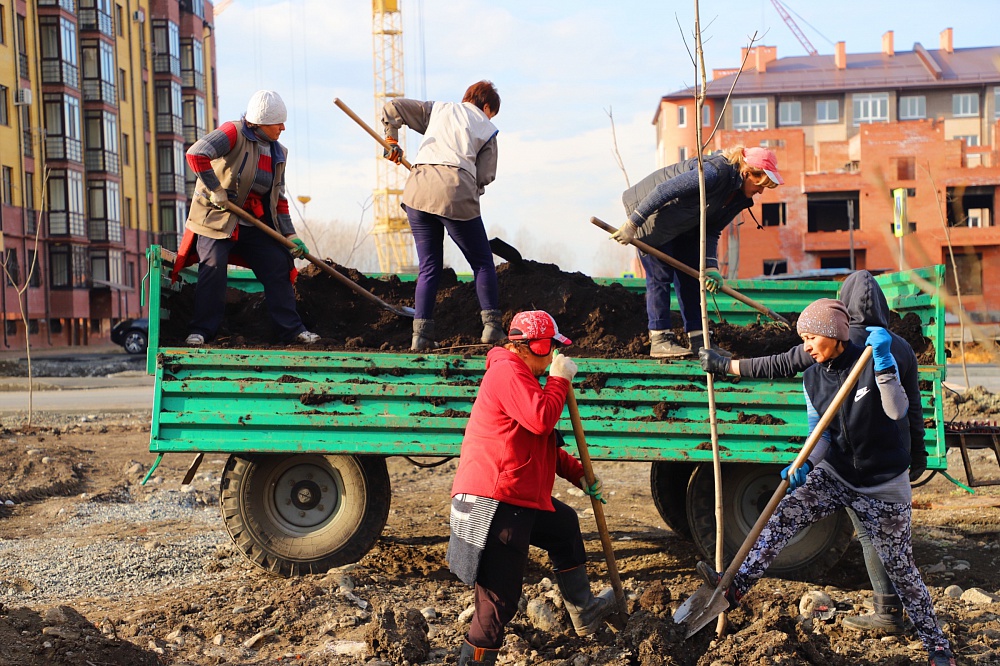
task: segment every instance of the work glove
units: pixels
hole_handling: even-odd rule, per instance
[[[611,238],[624,245],[629,245],[636,235],[638,230],[638,226],[630,220],[628,220],[618,228]]]
[[[805,461],[801,467],[797,468],[789,477],[789,470],[792,465],[786,466],[780,473],[782,479],[786,479],[790,482],[786,493],[790,493],[805,483],[808,475],[812,468],[810,461]]]
[[[720,290],[725,282],[723,277],[719,271],[715,269],[707,269],[706,272],[705,285],[707,291],[714,294]]]
[[[385,139],[386,143],[390,145],[390,150],[384,150],[383,155],[386,159],[395,163],[396,164],[400,164],[404,153],[398,144],[398,140],[388,135]]]
[[[915,453],[911,450],[911,462],[909,470],[909,481],[913,483],[919,480],[927,470],[927,458],[926,454]]]
[[[699,350],[698,354],[703,370],[714,375],[718,378],[723,378],[730,374],[730,365],[731,357],[723,354],[713,349],[704,347]]]
[[[297,238],[289,238],[295,246],[295,248],[288,248],[294,258],[301,258],[310,252],[305,243],[301,239],[296,237]]]
[[[599,501],[604,505],[608,502],[602,497],[603,485],[602,480],[595,475],[595,480],[593,484],[588,487],[585,476],[580,479],[579,483],[581,488],[585,494]]]
[[[229,200],[227,191],[223,188],[219,188],[219,189],[212,191],[209,197],[209,202],[219,210],[225,210],[225,205]]]
[[[562,354],[555,354],[549,368],[549,375],[562,378],[571,382],[578,370],[577,365],[568,357]]]
[[[892,338],[889,332],[881,327],[870,326],[865,328],[870,332],[865,344],[873,348],[874,367],[876,371],[886,370],[895,366],[895,362],[891,352],[891,346]]]

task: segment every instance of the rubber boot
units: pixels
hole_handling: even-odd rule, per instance
[[[843,618],[843,625],[848,628],[863,632],[875,632],[894,635],[905,633],[906,625],[903,614],[903,609],[900,598],[894,594],[886,595],[875,593],[874,598],[873,612],[862,616],[847,616]]]
[[[506,335],[503,330],[502,321],[502,314],[500,310],[481,310],[481,317],[483,325],[483,330],[481,338],[481,342],[489,344],[494,344],[504,339]]]
[[[701,349],[705,347],[703,333],[700,331],[692,331],[687,334],[689,338],[690,346],[690,351],[695,354]],[[709,348],[725,356],[732,357],[732,353],[731,353],[715,344],[710,337],[709,340]]]
[[[471,645],[467,640],[464,641],[459,655],[458,666],[481,666],[492,665],[496,663],[500,649],[481,648]]]
[[[650,355],[653,358],[684,358],[692,355],[691,350],[678,344],[672,332],[668,331],[654,330],[649,330],[651,344]]]
[[[588,636],[598,631],[603,619],[617,610],[613,590],[609,587],[595,597],[592,593],[584,564],[572,569],[556,573],[557,582],[576,633],[580,636]]]
[[[413,332],[411,344],[411,350],[417,351],[421,351],[433,349],[437,347],[434,337],[434,321],[431,319],[414,319],[413,324]]]

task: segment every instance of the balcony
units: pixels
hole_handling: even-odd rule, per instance
[[[108,14],[100,11],[95,8],[85,8],[80,10],[79,15],[79,29],[82,31],[97,31],[110,37],[114,37],[112,17]]]
[[[88,171],[103,172],[113,174],[120,174],[120,169],[119,155],[116,152],[99,149],[93,149],[87,148],[85,156],[85,166]]]
[[[205,92],[205,78],[203,73],[192,70],[182,70],[182,86],[188,88],[194,88],[201,92]]]
[[[200,128],[185,124],[183,134],[184,142],[189,145],[194,143],[207,133],[206,128]]]
[[[87,233],[87,222],[83,213],[61,210],[48,212],[49,224],[49,236],[69,236],[86,237]]]
[[[61,59],[47,59],[42,61],[42,83],[49,84],[60,84],[75,88],[79,88],[79,71],[77,66]]]
[[[82,89],[84,102],[103,102],[116,107],[117,103],[116,84],[96,79],[84,79]]]
[[[88,224],[89,230],[88,236],[90,241],[94,242],[123,243],[123,233],[122,224],[118,221],[103,219],[91,219]]]
[[[180,61],[179,57],[166,54],[154,54],[154,73],[170,74],[175,76],[180,77],[181,73]]]
[[[184,174],[164,173],[158,174],[158,187],[160,195],[179,194],[185,194]]]
[[[55,136],[57,137],[45,137],[46,160],[82,162],[82,142],[77,139]]]
[[[71,13],[75,13],[76,9],[76,4],[75,0],[38,0],[38,6],[54,6],[59,7]]]
[[[156,132],[159,134],[166,134],[183,135],[183,121],[181,117],[171,115],[157,114],[156,119]]]

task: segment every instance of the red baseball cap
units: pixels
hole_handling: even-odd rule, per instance
[[[550,314],[541,310],[519,312],[512,318],[507,339],[514,340],[531,340],[550,339],[562,345],[571,345],[571,340],[559,333],[557,324]]]
[[[775,153],[770,149],[759,147],[753,147],[744,149],[744,156],[746,164],[751,167],[762,171],[777,185],[782,185],[784,181],[779,172],[777,166],[777,159]]]

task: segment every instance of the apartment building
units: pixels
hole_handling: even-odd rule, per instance
[[[837,43],[834,54],[778,58],[775,47],[755,46],[747,54],[743,73],[736,69],[716,70],[708,86],[701,121],[705,138],[719,122],[712,149],[735,144],[767,146],[775,150],[786,185],[764,193],[741,225],[731,225],[719,247],[731,276],[746,277],[795,273],[827,268],[855,268],[882,271],[940,263],[948,264],[949,289],[956,288],[948,250],[950,240],[964,304],[980,322],[1000,322],[1000,228],[997,221],[997,201],[1000,190],[1000,66],[1000,47],[954,48],[951,28],[941,32],[937,50],[916,43],[910,51],[895,51],[892,31],[884,34],[881,52],[848,54],[844,42]],[[658,163],[664,166],[696,155],[696,108],[691,88],[662,97],[655,118]],[[905,190],[906,224],[894,231],[894,190]],[[731,88],[731,100],[719,117]]]
[[[0,167],[2,171],[2,213],[0,219],[5,273],[0,290],[0,308],[5,316],[0,348],[23,348],[26,334],[34,347],[84,345],[106,340],[112,326],[120,319],[148,314],[139,294],[147,266],[145,250],[153,242],[176,248],[193,182],[188,181],[183,151],[218,122],[212,6],[204,0],[0,0]],[[28,320],[27,331],[22,321],[22,308]]]

